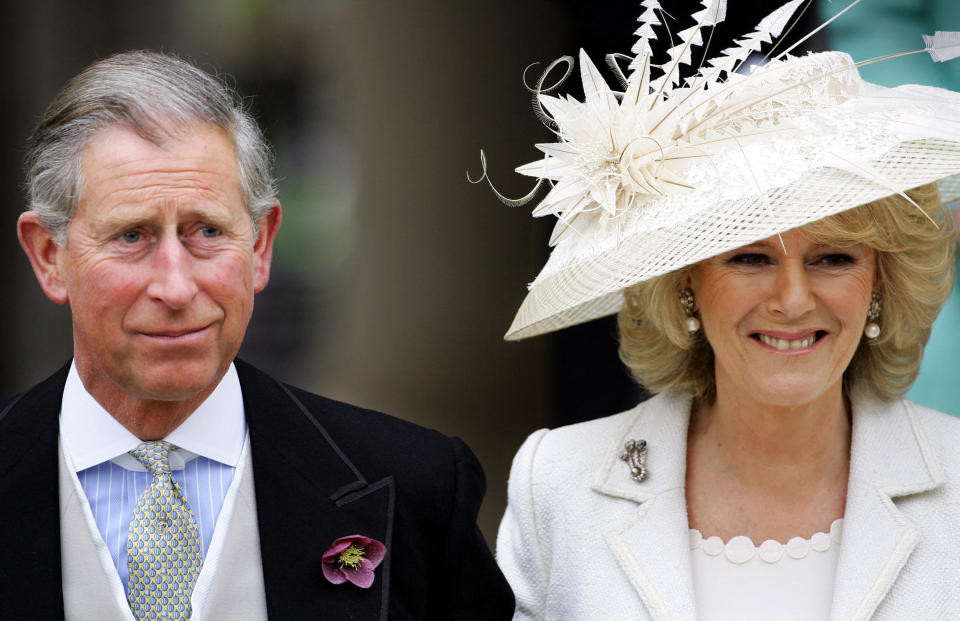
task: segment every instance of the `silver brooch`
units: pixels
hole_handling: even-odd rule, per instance
[[[644,481],[648,475],[648,471],[646,466],[647,454],[647,444],[645,440],[636,441],[631,439],[626,442],[624,446],[624,451],[620,455],[620,459],[626,462],[630,467],[630,473],[631,477],[635,482],[640,483]]]

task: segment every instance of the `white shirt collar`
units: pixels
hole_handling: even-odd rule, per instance
[[[70,368],[64,389],[60,415],[61,441],[77,472],[110,460],[126,469],[143,470],[143,466],[127,453],[142,442],[103,408],[86,390],[73,363]],[[235,468],[240,460],[246,428],[241,388],[235,367],[232,363],[216,388],[186,420],[164,439],[179,447],[171,453],[170,464],[172,469],[182,469],[184,464],[199,455]]]

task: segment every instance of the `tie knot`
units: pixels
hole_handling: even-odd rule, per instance
[[[174,447],[170,442],[164,441],[148,441],[141,444],[135,449],[128,452],[141,463],[154,475],[159,477],[162,474],[170,474],[171,470],[169,464],[169,453]]]

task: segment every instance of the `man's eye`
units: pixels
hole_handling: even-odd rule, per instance
[[[221,231],[217,228],[207,226],[209,227],[204,227],[200,229],[201,235],[206,238],[210,238],[215,237],[220,235]]]
[[[130,244],[139,242],[142,238],[141,232],[133,231],[126,231],[121,237],[123,241]]]

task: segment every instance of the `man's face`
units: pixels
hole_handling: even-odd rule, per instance
[[[58,250],[54,261],[72,312],[76,364],[87,389],[101,401],[127,397],[144,400],[178,401],[204,395],[214,388],[239,350],[252,311],[254,294],[267,285],[272,241],[279,219],[279,206],[262,223],[259,239],[244,204],[236,155],[230,140],[220,129],[199,125],[157,147],[126,128],[109,128],[97,134],[82,153],[82,194],[69,228],[66,247]]]

